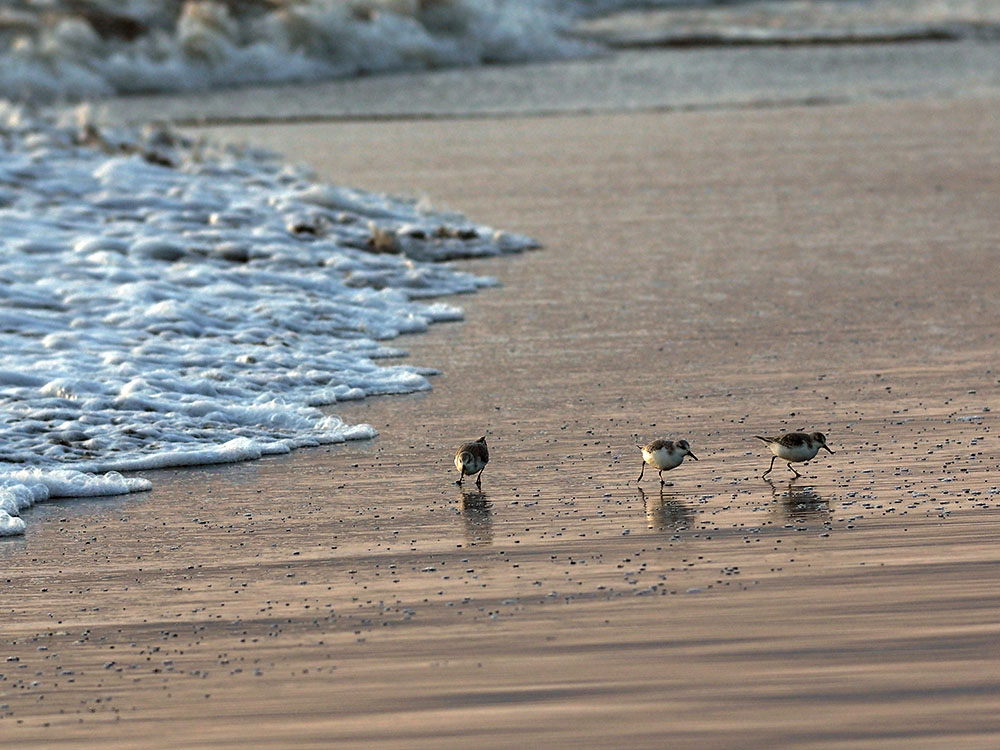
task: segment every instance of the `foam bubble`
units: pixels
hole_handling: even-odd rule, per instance
[[[126,4],[84,4],[55,1],[42,4],[18,2],[17,14],[0,27],[0,85],[0,96],[46,100],[156,91],[179,92],[242,84],[300,82],[396,70],[417,70],[450,66],[560,58],[587,54],[594,46],[563,34],[570,17],[586,10],[589,3],[572,0],[445,0],[431,4],[396,0],[353,0],[349,2],[305,0],[289,3],[227,3],[205,2],[163,3],[156,0],[133,0]]]

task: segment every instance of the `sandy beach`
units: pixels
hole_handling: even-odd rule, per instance
[[[431,392],[341,405],[340,416],[377,427],[379,438],[238,465],[148,473],[155,490],[142,496],[39,504],[24,537],[0,542],[5,575],[0,603],[0,748],[510,748],[995,748],[1000,741],[1000,481],[997,263],[1000,99],[968,98],[745,110],[234,126],[207,131],[277,149],[335,183],[421,197],[494,226],[535,236],[545,248],[522,256],[462,263],[502,284],[459,300],[467,319],[393,342],[409,351],[406,363],[442,368]],[[769,483],[759,478],[770,456],[752,436],[802,428],[824,431],[834,452],[808,464],[796,482],[779,462]],[[649,470],[640,486],[638,444],[658,437],[687,438],[700,459],[672,471],[664,489]],[[493,454],[479,493],[455,487],[454,446],[486,433]]]

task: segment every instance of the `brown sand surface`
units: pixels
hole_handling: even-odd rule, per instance
[[[465,264],[500,279],[504,287],[461,299],[467,320],[395,342],[410,349],[409,364],[442,367],[432,392],[342,405],[337,413],[378,427],[379,439],[234,466],[150,473],[156,488],[145,496],[43,504],[31,511],[26,537],[1,543],[0,747],[329,748],[587,747],[592,748],[994,748],[1000,746],[1000,398],[998,238],[1000,234],[1000,101],[966,100],[722,112],[232,127],[218,133],[276,147],[339,183],[400,193],[426,192],[432,203],[543,241],[541,252]],[[758,478],[770,458],[752,435],[801,428],[825,431],[835,452],[807,464],[799,481],[777,463],[771,484]],[[650,470],[637,489],[638,443],[660,436],[688,438],[700,462],[685,461],[663,490]],[[493,457],[479,493],[454,486],[453,446],[487,433]]]

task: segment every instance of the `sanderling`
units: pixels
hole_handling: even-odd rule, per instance
[[[461,474],[456,484],[461,485],[465,475],[478,474],[476,481],[477,487],[481,487],[481,476],[482,472],[489,461],[489,453],[485,436],[476,441],[464,444],[457,450],[454,460],[455,465]]]
[[[826,446],[826,439],[823,433],[819,432],[808,433],[792,432],[777,437],[753,436],[766,443],[774,455],[768,470],[762,474],[762,478],[767,476],[771,471],[776,458],[780,458],[788,462],[788,468],[798,477],[802,476],[790,464],[794,462],[805,462],[813,459],[821,448],[825,449],[833,455],[833,451]]]
[[[681,464],[685,456],[689,456],[695,460],[699,459],[692,453],[686,440],[675,441],[659,439],[641,447],[643,462],[637,482],[641,481],[646,463],[655,468],[659,471],[661,485],[665,485],[662,475],[663,471],[675,468]]]

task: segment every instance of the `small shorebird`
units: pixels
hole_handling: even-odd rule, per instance
[[[465,475],[478,474],[476,481],[477,487],[481,487],[481,476],[482,472],[489,461],[489,453],[485,436],[476,441],[461,445],[455,454],[454,463],[460,474],[459,480],[455,483],[461,486]]]
[[[833,454],[826,444],[826,439],[824,434],[820,432],[807,433],[793,432],[776,437],[753,436],[767,444],[773,455],[769,469],[763,473],[762,478],[767,476],[772,470],[775,459],[780,458],[788,462],[788,468],[798,477],[802,476],[791,465],[790,463],[805,462],[814,458],[818,452],[822,448]]]
[[[641,481],[646,463],[657,469],[659,473],[661,485],[665,485],[662,475],[663,471],[675,468],[681,464],[685,456],[689,456],[694,460],[699,460],[691,451],[688,442],[684,440],[675,441],[659,439],[640,447],[642,453],[643,463],[637,482]]]

